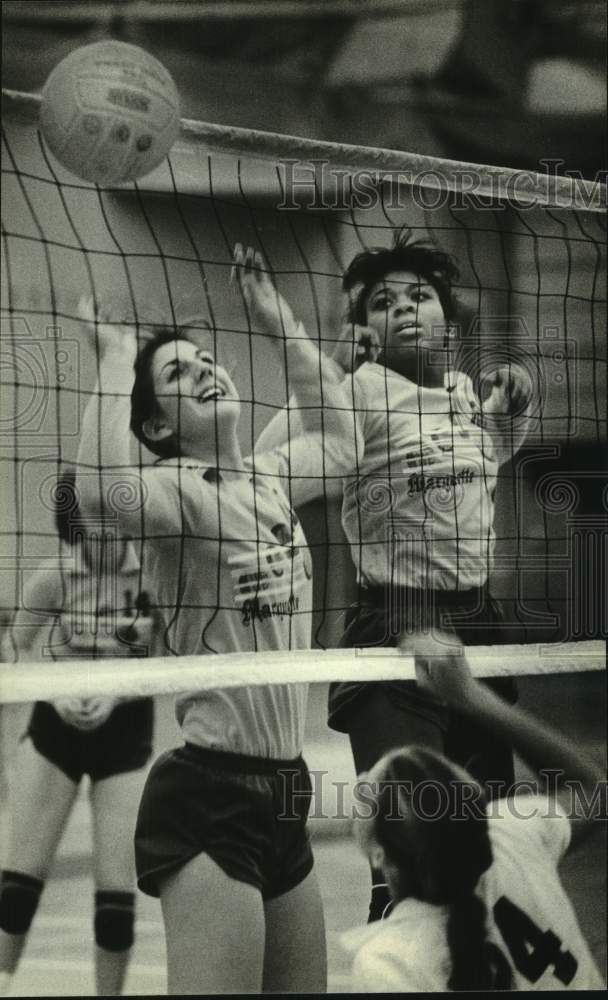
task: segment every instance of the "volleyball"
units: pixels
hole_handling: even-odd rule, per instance
[[[40,121],[42,133],[52,153],[63,166],[84,180],[102,184],[120,183],[142,177],[159,165],[169,152],[178,134],[180,122],[179,94],[171,75],[157,59],[137,46],[119,41],[109,40],[87,45],[72,52],[53,69],[43,88]]]

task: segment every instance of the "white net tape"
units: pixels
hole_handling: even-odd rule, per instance
[[[268,161],[275,163],[283,160],[309,163],[322,162],[335,169],[375,171],[379,177],[396,177],[402,183],[413,183],[437,191],[471,191],[471,177],[475,178],[475,196],[512,200],[523,206],[561,207],[591,212],[604,212],[607,204],[607,190],[605,184],[576,177],[464,162],[398,150],[330,142],[276,133],[185,119],[181,119],[180,139],[182,144],[201,147],[207,153],[217,153]],[[26,121],[36,122],[39,117],[41,96],[3,89],[4,114]]]
[[[126,697],[173,694],[218,688],[289,683],[318,683],[342,680],[377,681],[415,678],[414,656],[391,649],[379,648],[375,650],[300,650],[285,652],[219,654],[212,656],[161,657],[57,662],[52,663],[8,664],[0,666],[0,704],[71,697],[84,697],[108,695]],[[574,643],[478,646],[465,649],[473,675],[484,677],[565,673],[605,669],[606,650],[603,641],[588,640]]]

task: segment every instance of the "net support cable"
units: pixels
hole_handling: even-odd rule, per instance
[[[505,199],[526,207],[565,208],[604,213],[608,202],[606,185],[576,176],[560,176],[552,172],[541,173],[520,169],[476,164],[395,150],[315,140],[283,134],[185,119],[181,119],[180,138],[187,142],[202,146],[206,151],[273,161],[321,162],[331,167],[352,172],[360,170],[377,174],[378,178],[398,178],[401,182],[438,191],[467,192],[478,198]],[[41,103],[40,95],[3,89],[3,110],[5,114],[30,122],[37,122]]]
[[[323,683],[348,680],[367,681],[416,679],[413,655],[386,648],[367,649],[302,650],[204,655],[118,659],[4,664],[0,666],[0,703],[14,703],[72,697],[112,696],[129,697],[196,692],[212,689],[292,683]],[[473,674],[478,677],[554,674],[604,670],[606,661],[606,647],[603,641],[586,640],[568,643],[480,646],[468,647],[465,651]]]

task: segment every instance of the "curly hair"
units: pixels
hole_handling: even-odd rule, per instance
[[[451,255],[427,242],[415,240],[410,230],[405,228],[395,232],[392,247],[371,247],[357,254],[349,264],[342,278],[342,289],[350,299],[347,314],[348,321],[364,326],[367,321],[367,301],[371,288],[388,274],[397,271],[408,271],[417,274],[436,290],[447,322],[453,321],[457,305],[452,287],[459,277],[459,271]]]

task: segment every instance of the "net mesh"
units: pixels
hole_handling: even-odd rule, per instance
[[[3,659],[9,663],[27,659],[19,640],[20,614],[28,613],[27,627],[56,618],[63,602],[28,603],[34,577],[42,569],[59,574],[64,597],[79,571],[57,534],[58,480],[76,462],[85,408],[95,394],[100,360],[82,331],[77,305],[84,292],[106,307],[112,321],[141,331],[184,324],[210,339],[237,386],[241,401],[240,446],[248,455],[273,416],[291,401],[290,422],[299,420],[289,368],[281,364],[268,339],[252,327],[241,297],[229,283],[234,243],[259,247],[277,286],[315,343],[330,355],[339,341],[344,312],[340,280],[353,256],[366,248],[387,246],[402,227],[452,254],[458,266],[455,352],[458,366],[478,387],[497,364],[520,364],[534,390],[528,438],[497,470],[496,495],[490,496],[497,547],[462,530],[457,496],[468,487],[466,470],[433,476],[425,463],[421,432],[417,459],[395,485],[388,470],[370,478],[357,467],[358,507],[382,519],[393,561],[409,565],[422,536],[411,537],[411,524],[382,504],[394,486],[423,501],[425,522],[440,528],[459,554],[473,548],[505,610],[503,662],[514,672],[535,672],[533,662],[580,664],[582,651],[593,668],[607,624],[601,584],[606,577],[608,491],[605,458],[606,365],[604,188],[545,174],[531,175],[388,152],[351,148],[187,123],[169,159],[144,180],[113,189],[89,185],[68,174],[48,153],[37,129],[35,102],[9,94],[11,112],[3,130],[2,289],[2,479],[6,510],[2,530]],[[218,586],[198,608],[159,598],[143,575],[150,539],[143,516],[129,555],[122,551],[116,519],[84,524],[65,511],[72,543],[80,531],[109,553],[89,602],[89,622],[47,642],[43,659],[79,658],[85,650],[98,657],[182,654],[173,626],[183,613],[198,613],[204,640],[200,652],[216,651],[212,629],[219,609],[230,610]],[[318,650],[334,650],[343,630],[346,610],[358,594],[352,556],[340,521],[340,478],[328,467],[313,499],[298,510],[313,561],[312,644]],[[322,680],[363,669],[352,654],[340,659],[327,652]],[[264,608],[256,578],[247,649],[256,657],[255,628],[263,624]],[[131,468],[123,476],[128,504],[130,477],[156,458],[133,442]],[[175,557],[181,567],[192,539],[176,526]],[[126,578],[128,586],[101,597],[101,581]],[[550,643],[564,643],[562,660],[537,655]],[[100,478],[100,452],[80,471]],[[279,605],[268,613],[297,619],[298,608]],[[369,539],[362,537],[353,555],[364,566]],[[386,421],[387,402],[380,392],[372,408]],[[158,640],[150,640],[149,618],[162,618]],[[388,655],[368,669],[400,669]],[[303,656],[297,668],[314,675],[313,660]],[[217,684],[223,671],[208,664],[204,668]],[[457,590],[468,585],[455,566]],[[469,474],[483,481],[488,471],[483,467]]]

